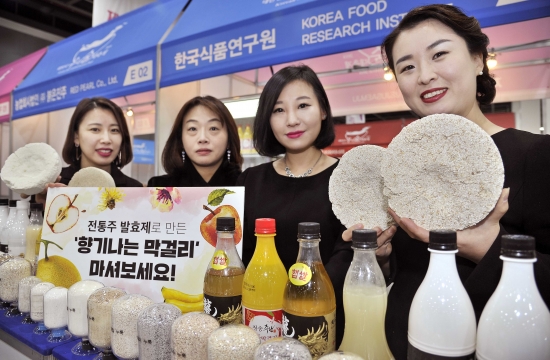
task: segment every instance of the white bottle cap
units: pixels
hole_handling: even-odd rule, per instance
[[[30,207],[30,203],[28,201],[20,200],[22,201],[17,201],[16,209],[24,209],[28,210]]]

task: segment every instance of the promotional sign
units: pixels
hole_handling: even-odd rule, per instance
[[[112,98],[155,89],[156,45],[181,11],[185,3],[179,0],[170,0],[146,5],[136,10],[56,43],[50,46],[47,53],[37,66],[14,92],[14,119],[74,106],[83,98],[97,96]]]
[[[191,3],[161,47],[162,65],[161,87],[256,68],[380,45],[383,39],[413,7],[430,3],[422,0],[402,1],[372,0],[240,0],[237,7],[234,2],[217,0],[198,0]],[[545,0],[459,0],[452,3],[466,12],[465,13],[478,19],[483,27],[492,26],[550,16],[550,2]],[[204,14],[208,14],[208,21],[204,21]]]
[[[45,213],[37,272],[38,277],[59,286],[69,287],[74,283],[83,279],[92,279],[127,291],[147,296],[156,302],[170,302],[183,308],[202,308],[202,298],[204,275],[214,253],[216,242],[216,221],[218,217],[230,216],[236,218],[236,228],[239,229],[244,209],[244,187],[213,188],[209,187],[182,188],[172,187],[142,188],[82,188],[65,187],[49,189],[45,206]],[[235,237],[238,253],[242,254],[242,231],[237,231]]]
[[[154,164],[154,159],[155,145],[154,147],[155,142],[151,140],[143,140],[134,138],[133,143],[133,162],[141,164]]]

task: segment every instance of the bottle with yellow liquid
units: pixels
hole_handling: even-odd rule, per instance
[[[29,224],[26,229],[26,238],[25,259],[29,261],[33,266],[33,274],[37,273],[36,272],[37,258],[38,254],[36,250],[38,246],[38,250],[41,239],[42,228],[43,220],[42,213],[43,205],[40,203],[32,203],[30,205],[31,215],[30,219]]]
[[[240,143],[240,148],[242,153],[243,151],[243,139],[244,135],[243,132],[242,127],[240,124],[238,127],[238,135]]]
[[[283,336],[296,338],[308,347],[314,360],[325,354],[335,350],[336,308],[336,302],[333,286],[321,260],[319,249],[320,235],[320,224],[311,222],[298,223],[298,239],[300,246],[296,263],[289,270],[283,300]]]
[[[285,267],[279,257],[275,245],[275,219],[263,218],[255,220],[255,231],[257,238],[257,244],[252,258],[247,268],[244,276],[242,293],[243,323],[256,331],[262,342],[269,339],[282,336],[282,312],[283,294],[287,278]]]
[[[242,153],[246,154],[250,154],[254,152],[253,141],[253,135],[251,130],[250,125],[246,125],[245,130],[243,134]]]
[[[367,360],[388,360],[394,358],[387,344],[384,327],[387,302],[387,291],[383,274],[377,262],[375,252],[377,248],[377,232],[370,229],[353,230],[352,237],[354,257],[347,273],[344,285],[343,296],[345,315],[345,333],[339,350],[351,352],[356,354]]]
[[[242,295],[242,286],[245,268],[237,252],[234,241],[235,222],[235,218],[231,217],[218,217],[216,221],[217,239],[216,248],[205,275],[204,282],[204,312],[216,318],[221,325],[232,324],[240,324],[242,321],[242,309],[241,305]]]

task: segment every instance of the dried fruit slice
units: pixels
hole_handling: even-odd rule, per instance
[[[476,224],[485,218],[494,207],[501,193],[504,180],[504,167],[498,149],[489,135],[473,122],[460,116],[445,114],[435,114],[416,121],[404,128],[392,141],[388,147],[382,163],[382,175],[384,179],[384,194],[388,197],[389,205],[399,216],[410,218],[418,225],[426,229],[446,229],[461,230]]]
[[[340,221],[347,227],[361,222],[367,229],[377,226],[383,229],[388,228],[393,222],[387,211],[388,206],[387,199],[383,193],[383,179],[380,173],[380,167],[385,151],[382,147],[370,145],[356,147],[344,154],[329,180],[329,198],[332,204],[333,211]]]
[[[82,169],[75,173],[68,184],[69,187],[116,187],[115,182],[111,175],[107,172],[101,169],[93,167],[87,167]]]

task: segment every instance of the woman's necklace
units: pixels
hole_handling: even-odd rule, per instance
[[[300,175],[297,176],[293,174],[287,165],[286,160],[286,154],[285,157],[283,159],[285,167],[285,171],[287,176],[293,178],[301,178],[306,177],[310,175],[313,169],[317,164],[322,156],[322,151],[319,157],[312,167],[307,170],[304,174]]]

